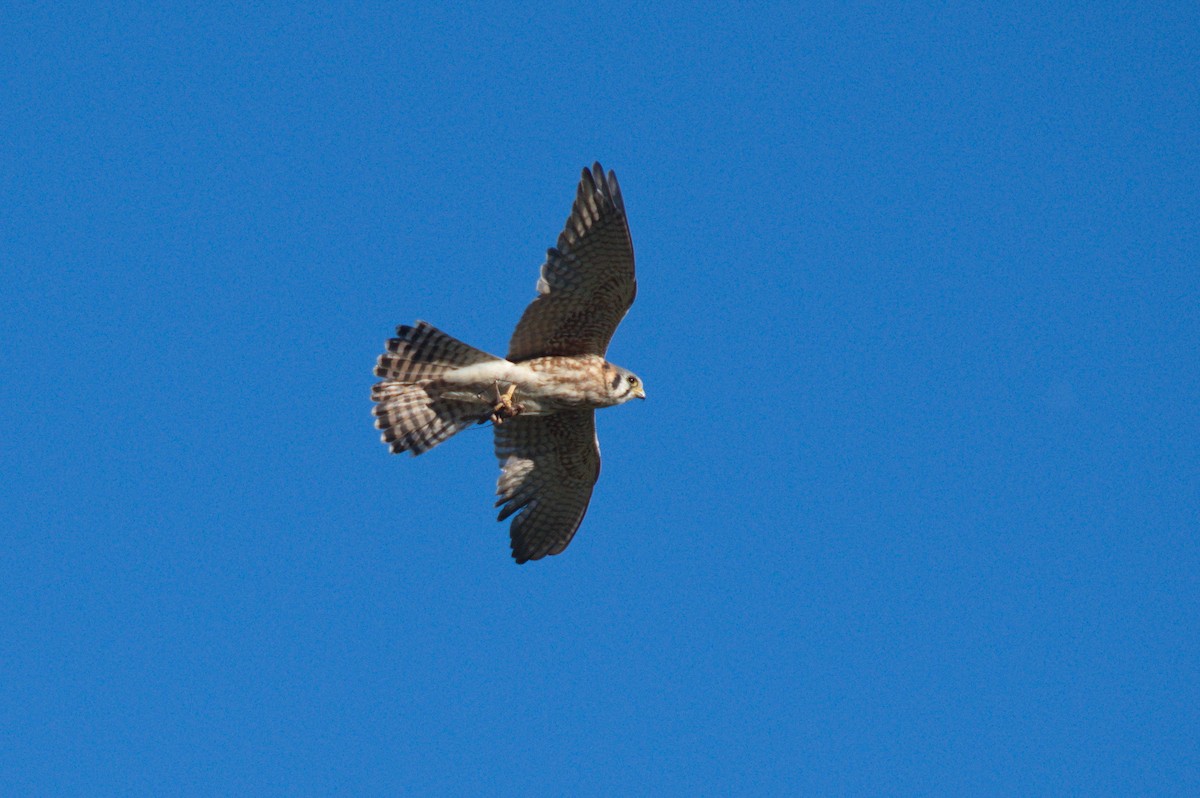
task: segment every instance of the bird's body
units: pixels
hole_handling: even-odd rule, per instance
[[[442,376],[438,392],[444,398],[478,404],[484,416],[491,412],[497,400],[497,390],[502,397],[510,388],[516,386],[510,401],[522,408],[520,413],[524,415],[541,415],[572,409],[609,407],[641,394],[618,379],[619,391],[614,389],[613,378],[627,373],[596,355],[579,356],[551,356],[515,363],[505,360],[470,365],[449,371]]]
[[[455,339],[424,322],[399,327],[376,365],[375,374],[384,379],[373,387],[376,424],[392,451],[420,454],[471,425],[491,420],[495,426],[495,450],[503,471],[498,483],[500,520],[515,515],[510,528],[513,556],[519,563],[564,551],[582,520],[601,467],[592,411],[646,396],[640,380],[629,371],[608,362],[604,356],[610,338],[636,295],[632,246],[616,176],[597,165],[583,173],[573,210],[555,248],[549,250],[537,286],[539,296],[529,305],[514,331],[506,359],[491,355]]]

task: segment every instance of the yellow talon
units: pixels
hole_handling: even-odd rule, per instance
[[[507,419],[514,417],[522,410],[521,406],[514,404],[513,399],[518,385],[512,382],[504,393],[500,392],[498,381],[494,381],[494,385],[497,399],[490,417],[494,424],[500,424]]]

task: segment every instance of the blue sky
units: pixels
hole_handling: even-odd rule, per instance
[[[0,563],[0,783],[22,795],[731,795],[1194,795],[1200,793],[1200,513],[1200,236],[1200,15],[1194,3],[1014,5],[996,11],[910,3],[658,7],[622,4],[471,5],[443,14],[390,6],[8,7],[0,16],[0,334],[0,504],[7,546]],[[564,555],[517,567],[491,503],[497,470],[486,429],[471,430],[418,459],[390,456],[370,423],[371,366],[394,325],[424,318],[472,344],[501,354],[569,208],[580,168],[596,159],[620,175],[637,254],[640,292],[608,355],[645,378],[649,400],[599,413],[604,470],[583,528]]]

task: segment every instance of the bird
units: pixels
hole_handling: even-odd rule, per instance
[[[399,326],[375,364],[374,375],[383,379],[372,387],[374,422],[392,453],[422,454],[466,428],[491,422],[501,471],[496,488],[500,522],[508,519],[512,557],[519,564],[564,552],[583,521],[600,472],[601,460],[594,418],[595,410],[647,397],[639,376],[605,360],[610,340],[635,299],[637,289],[633,247],[617,175],[597,163],[583,169],[570,215],[554,246],[548,249],[536,286],[537,294],[520,317],[503,358],[465,344],[424,321]]]

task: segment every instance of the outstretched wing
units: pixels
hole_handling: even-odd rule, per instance
[[[512,553],[518,564],[559,553],[566,548],[583,519],[600,469],[600,457],[594,422],[594,410],[588,409],[562,412],[543,416],[518,416],[495,426],[495,451],[502,469],[497,488],[500,521],[516,514],[510,525]]]
[[[597,162],[591,170],[583,170],[572,212],[554,248],[549,249],[537,285],[538,297],[527,307],[511,339],[507,356],[509,360],[518,361],[540,356],[597,354],[603,356],[616,328],[633,302],[636,292],[633,250],[622,198],[615,174],[611,171],[606,174]]]

